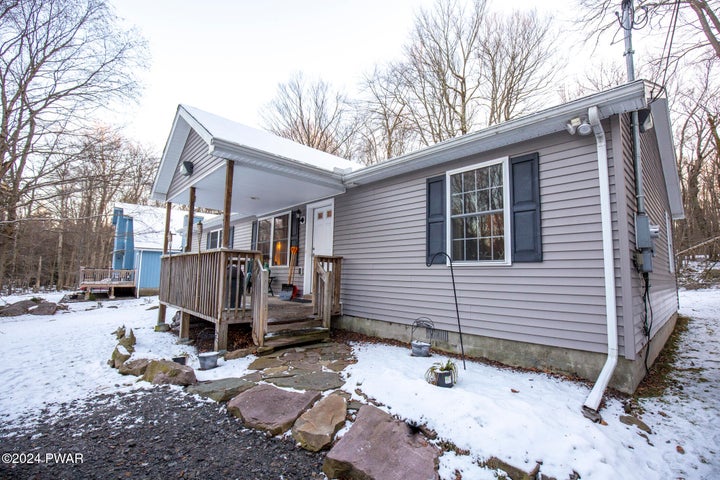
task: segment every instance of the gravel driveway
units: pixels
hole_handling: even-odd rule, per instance
[[[63,404],[56,415],[41,420],[31,428],[0,426],[0,449],[4,455],[0,468],[0,479],[150,478],[157,479],[313,479],[325,478],[321,472],[324,454],[307,452],[297,447],[292,439],[269,437],[257,431],[246,429],[238,419],[228,416],[225,407],[214,402],[204,402],[171,387],[159,387],[135,392],[96,396],[85,401]]]

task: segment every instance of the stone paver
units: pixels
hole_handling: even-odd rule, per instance
[[[246,426],[266,431],[273,435],[279,434],[288,430],[302,413],[312,406],[320,397],[320,393],[315,391],[308,391],[301,393],[284,390],[271,385],[261,384],[243,392],[228,402],[227,409],[233,415],[241,419]]]

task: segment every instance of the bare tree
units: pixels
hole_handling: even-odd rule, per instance
[[[476,0],[470,4],[463,4],[455,0],[438,0],[430,10],[422,10],[416,18],[414,28],[404,51],[404,59],[377,69],[365,82],[366,99],[361,105],[361,117],[365,119],[361,132],[363,156],[375,161],[402,154],[425,145],[431,145],[472,131],[485,126],[508,120],[533,108],[534,102],[549,90],[555,70],[553,40],[549,19],[539,17],[535,12],[514,12],[510,16],[486,13],[486,0]],[[373,147],[379,151],[373,156],[370,152]]]
[[[329,84],[321,80],[307,82],[302,73],[297,73],[289,81],[278,86],[278,93],[261,114],[264,127],[275,134],[335,155],[346,156],[350,154],[354,134],[356,129],[353,119],[353,112],[348,100],[344,94],[333,90]]]
[[[88,120],[96,109],[111,103],[113,99],[130,97],[137,86],[132,72],[142,63],[143,43],[138,33],[120,28],[116,18],[104,0],[8,0],[0,5],[0,107],[2,111],[0,122],[0,183],[4,193],[0,207],[0,281],[4,278],[8,252],[14,250],[18,207],[22,201],[22,189],[28,166],[41,159],[49,159],[58,143],[58,137],[73,133],[82,122]],[[37,167],[35,173],[47,171]]]
[[[363,83],[363,91],[367,99],[358,103],[359,109],[359,116],[362,120],[358,133],[356,150],[358,158],[362,159],[366,164],[371,164],[403,154],[413,148],[417,143],[417,135],[409,111],[407,87],[402,80],[403,76],[396,68],[402,68],[402,64],[390,64],[386,70],[376,69],[371,75],[366,77]]]
[[[467,133],[477,126],[481,97],[480,92],[481,76],[477,50],[481,39],[486,0],[475,0],[467,10],[455,0],[446,1],[438,0],[432,10],[422,10],[417,17],[410,41],[406,48],[404,66],[396,67],[410,96],[406,101],[409,108],[409,115],[423,145],[429,145]]]
[[[510,16],[495,14],[487,17],[484,23],[484,33],[478,45],[478,51],[482,66],[481,77],[482,94],[489,107],[487,125],[499,124],[525,112],[534,106],[533,101],[547,93],[552,85],[557,70],[551,62],[554,52],[554,44],[551,32],[551,17],[540,18],[535,11],[525,12],[514,11]]]
[[[716,0],[657,0],[653,1],[641,0],[634,4],[635,10],[634,15],[636,26],[640,27],[649,22],[656,30],[661,30],[668,39],[676,42],[674,56],[675,61],[690,54],[696,59],[720,58],[720,20],[717,14],[720,3]],[[578,0],[581,10],[580,22],[585,25],[589,25],[590,38],[599,39],[599,35],[616,31],[619,26],[616,14],[627,0]]]

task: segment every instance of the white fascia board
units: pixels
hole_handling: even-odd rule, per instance
[[[507,146],[565,130],[567,121],[575,116],[586,117],[588,109],[592,106],[598,106],[602,119],[618,114],[645,108],[647,104],[645,82],[641,80],[574,101],[484,129],[464,136],[455,138],[385,162],[370,166],[362,170],[345,175],[343,179],[346,185],[351,186],[365,184],[429,167],[475,154]]]
[[[210,148],[210,153],[215,156],[235,161],[237,164],[279,175],[314,183],[334,190],[338,193],[345,193],[345,187],[342,181],[342,174],[332,172],[316,167],[281,157],[271,153],[232,143],[219,139],[213,139]]]
[[[684,219],[685,217],[679,178],[677,170],[677,161],[672,129],[669,118],[669,108],[667,98],[660,98],[652,102],[650,106],[663,171],[671,214],[674,220]]]
[[[182,116],[182,106],[179,106],[172,126],[171,131],[165,146],[156,178],[151,193],[151,198],[160,201],[167,201],[167,194],[176,168],[183,150],[186,140],[191,128],[188,122]]]

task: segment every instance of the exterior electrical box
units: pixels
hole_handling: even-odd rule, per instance
[[[645,213],[636,215],[635,222],[636,228],[635,232],[636,236],[636,245],[637,251],[635,257],[635,262],[639,271],[643,273],[648,273],[653,271],[653,265],[652,258],[654,254],[654,239],[659,237],[659,226],[655,225],[650,225],[649,217]]]

